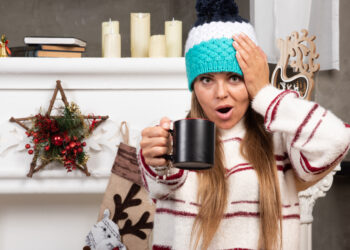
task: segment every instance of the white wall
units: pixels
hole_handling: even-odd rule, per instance
[[[0,250],[21,250],[26,249],[41,250],[66,249],[64,250],[82,249],[85,244],[85,237],[90,229],[97,219],[99,208],[104,194],[13,194],[9,195],[3,194],[0,197]]]

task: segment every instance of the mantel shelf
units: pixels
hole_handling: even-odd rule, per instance
[[[31,74],[42,73],[48,74],[53,73],[66,73],[105,74],[121,74],[119,73],[127,74],[136,72],[150,74],[170,74],[183,73],[185,70],[185,62],[183,57],[175,58],[102,58],[98,57],[74,58],[16,58],[7,57],[9,58],[0,58],[0,74],[17,73]]]

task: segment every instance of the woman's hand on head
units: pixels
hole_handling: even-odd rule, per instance
[[[142,139],[140,145],[142,150],[142,154],[146,163],[147,164],[153,167],[163,166],[167,165],[166,159],[160,156],[164,155],[169,153],[171,144],[169,131],[171,121],[167,117],[163,117],[160,122],[159,126],[145,128],[142,132]]]
[[[233,46],[236,50],[236,57],[244,76],[244,80],[250,97],[252,100],[261,89],[269,84],[269,69],[267,61],[267,57],[260,47],[255,44],[248,36],[242,33],[242,34],[233,36],[234,41]]]

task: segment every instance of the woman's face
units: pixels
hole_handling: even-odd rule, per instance
[[[227,129],[231,128],[238,123],[247,111],[250,101],[246,87],[242,77],[235,73],[225,72],[221,73],[210,73],[199,75],[194,82],[194,90],[198,100],[202,108],[209,120],[213,121],[216,125],[218,127],[222,129]]]

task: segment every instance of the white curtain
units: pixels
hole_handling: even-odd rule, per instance
[[[255,28],[258,42],[267,55],[270,63],[277,63],[279,58],[279,52],[275,41],[280,38],[284,39],[294,31],[300,32],[303,29],[307,29],[310,35],[316,35],[316,49],[320,56],[316,63],[320,63],[321,70],[327,70],[334,69],[339,70],[339,0],[250,0],[250,9],[251,21]]]

